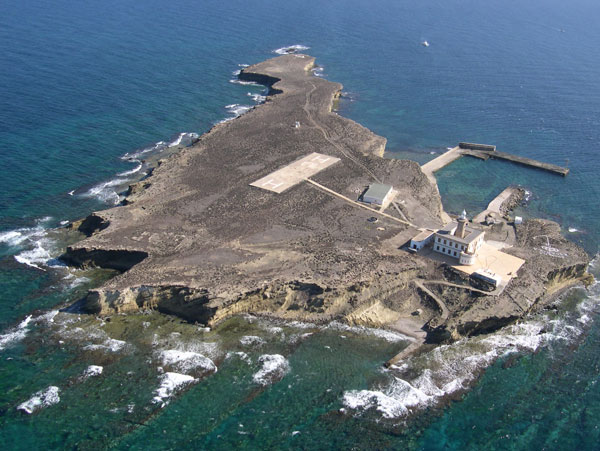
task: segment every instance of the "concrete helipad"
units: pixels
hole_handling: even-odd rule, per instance
[[[281,193],[291,187],[334,164],[340,160],[339,158],[317,153],[312,153],[254,182],[249,185],[277,193]]]

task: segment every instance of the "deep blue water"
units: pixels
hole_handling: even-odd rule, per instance
[[[110,0],[104,2],[64,0],[49,2],[24,0],[0,5],[0,317],[0,334],[6,337],[27,314],[72,301],[107,275],[72,273],[52,262],[68,238],[46,230],[112,204],[115,187],[103,185],[138,165],[121,158],[161,142],[171,143],[183,132],[202,133],[236,109],[226,105],[254,105],[251,95],[260,94],[263,88],[229,83],[240,64],[250,64],[274,56],[274,49],[294,44],[303,44],[324,68],[322,75],[345,85],[340,112],[388,139],[388,156],[424,162],[462,140],[495,144],[502,150],[571,167],[567,178],[499,162],[462,159],[439,172],[438,179],[446,210],[478,212],[508,184],[519,183],[533,194],[522,215],[548,217],[561,223],[565,234],[595,256],[600,244],[600,157],[600,3],[592,1],[424,1],[384,0],[374,3],[351,0],[330,2]],[[375,352],[356,351],[356,361],[331,380],[315,375],[297,359],[320,359],[321,346],[345,346],[336,334],[320,331],[303,346],[266,344],[289,361],[291,368],[285,379],[247,398],[260,351],[248,367],[224,364],[219,387],[242,379],[238,394],[222,393],[213,404],[214,418],[189,417],[188,431],[177,441],[163,436],[161,428],[170,428],[217,389],[211,375],[161,410],[124,420],[109,409],[124,409],[128,403],[145,404],[156,386],[156,374],[149,370],[127,389],[140,389],[135,402],[120,395],[119,377],[142,364],[136,354],[112,359],[83,353],[74,343],[59,351],[40,343],[45,323],[27,325],[28,337],[4,343],[0,352],[0,426],[10,437],[11,447],[20,448],[18,438],[27,434],[30,447],[129,445],[223,447],[322,447],[325,442],[340,447],[408,447],[433,449],[532,448],[594,449],[597,445],[598,352],[595,307],[597,294],[571,293],[557,318],[534,318],[529,325],[549,321],[559,341],[549,338],[533,347],[531,331],[506,331],[496,335],[495,347],[471,342],[451,350],[480,356],[482,350],[503,349],[497,337],[517,336],[526,341],[519,358],[502,356],[463,399],[402,427],[402,420],[382,420],[382,413],[336,416],[346,391],[378,388],[390,395],[394,377],[377,369],[391,349],[388,341],[364,337]],[[83,364],[105,363],[103,377],[84,383],[109,398],[97,413],[106,429],[85,421],[61,439],[53,431],[53,421],[66,431],[81,414],[99,404],[98,397],[84,398],[85,388],[70,381]],[[48,385],[61,386],[61,402],[29,417],[16,412],[14,407]],[[303,382],[289,390],[297,416],[284,409],[277,421],[252,423],[257,411],[281,410],[283,383],[291,377]],[[311,381],[330,385],[336,396],[317,391],[304,405],[297,399]],[[414,363],[421,371],[440,363],[433,358]],[[125,420],[144,421],[145,427],[122,427]],[[238,336],[227,329],[219,331],[222,342]],[[254,439],[240,433],[237,423],[246,423]],[[565,324],[580,332],[564,333]]]

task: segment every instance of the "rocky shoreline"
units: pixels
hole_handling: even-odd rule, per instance
[[[386,140],[358,124],[331,111],[342,86],[311,75],[314,58],[291,53],[243,69],[239,78],[263,84],[271,88],[266,102],[234,120],[217,125],[191,146],[160,161],[151,176],[130,187],[125,205],[94,213],[73,226],[87,237],[68,249],[61,259],[73,266],[117,269],[122,273],[89,293],[80,305],[85,312],[102,315],[152,309],[211,326],[237,314],[250,313],[285,319],[322,323],[337,320],[350,324],[395,329],[411,335],[405,324],[421,324],[428,342],[439,343],[493,331],[545,307],[565,288],[591,279],[587,272],[589,257],[581,248],[563,238],[557,223],[533,219],[514,227],[514,245],[504,251],[527,261],[499,297],[475,291],[469,280],[443,263],[406,252],[405,245],[420,228],[441,228],[443,210],[438,191],[414,161],[383,159]],[[338,194],[337,198],[305,181],[279,194],[249,186],[252,182],[312,152],[334,156],[341,161],[310,178]],[[367,185],[382,180],[394,186],[400,201],[375,223],[369,221],[373,214],[344,200],[357,198]],[[448,310],[444,316],[431,296],[443,298]],[[445,281],[449,284],[428,284],[424,291],[421,281]],[[511,199],[502,212],[512,209],[520,200]]]

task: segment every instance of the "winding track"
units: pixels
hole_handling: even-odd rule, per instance
[[[317,88],[315,84],[311,81],[309,82],[313,88],[307,92],[305,102],[303,109],[306,114],[308,119],[313,125],[316,128],[322,133],[326,141],[330,143],[335,148],[345,157],[359,166],[366,172],[378,183],[382,183],[382,181],[366,166],[343,149],[343,147],[334,141],[329,134],[313,117],[309,110],[308,105],[309,105],[311,96]],[[396,203],[392,201],[392,204],[399,214],[407,224],[412,225]]]

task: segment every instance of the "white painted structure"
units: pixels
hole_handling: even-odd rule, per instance
[[[452,222],[442,229],[435,233],[433,248],[434,251],[453,257],[458,259],[460,265],[474,265],[477,253],[481,247],[484,241],[484,232],[480,230],[471,228],[467,225],[466,212],[463,213],[457,222]]]
[[[481,269],[476,271],[471,276],[481,279],[497,288],[501,284],[502,280],[501,276],[491,271],[485,269]]]
[[[392,192],[393,186],[375,183],[371,184],[363,196],[363,202],[371,204],[381,205],[380,206],[385,204],[389,198]]]
[[[428,230],[424,230],[417,235],[411,239],[410,248],[416,251],[420,250],[432,241],[435,232]]]

